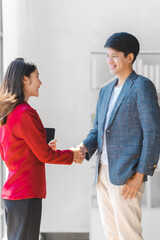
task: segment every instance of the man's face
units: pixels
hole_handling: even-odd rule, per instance
[[[123,74],[132,66],[132,62],[130,58],[130,54],[126,57],[125,58],[124,53],[111,48],[107,48],[107,63],[109,67],[111,73],[114,74],[119,75]]]

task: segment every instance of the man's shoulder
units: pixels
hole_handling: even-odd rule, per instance
[[[140,87],[155,87],[153,82],[151,81],[153,80],[141,75],[137,75],[137,78],[135,80],[135,84]]]
[[[148,82],[152,82],[150,79],[142,75],[136,74],[135,82],[138,83]]]
[[[102,87],[101,86],[100,92],[104,92],[109,90],[115,85],[118,80],[117,78],[114,78],[111,82],[107,83]]]

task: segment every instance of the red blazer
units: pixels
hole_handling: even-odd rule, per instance
[[[14,200],[30,198],[45,198],[46,194],[45,164],[45,163],[58,164],[65,164],[70,165],[73,161],[73,152],[70,150],[66,150],[62,151],[58,150],[52,150],[46,142],[46,134],[42,123],[36,111],[28,105],[28,103],[24,102],[19,105],[8,115],[7,119],[7,123],[0,128],[0,150],[2,159],[4,160],[9,172],[7,180],[2,189],[2,198],[7,199]]]

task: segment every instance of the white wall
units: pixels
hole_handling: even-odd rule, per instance
[[[45,126],[55,127],[58,140],[58,148],[65,149],[74,146],[80,142],[87,133],[90,127],[90,116],[92,111],[94,111],[97,97],[97,93],[90,92],[90,51],[102,49],[107,37],[113,33],[119,31],[127,31],[136,35],[140,41],[141,45],[141,50],[160,50],[160,35],[159,31],[160,27],[159,14],[160,4],[159,0],[154,0],[154,5],[152,0],[116,0],[112,1],[106,0],[3,0],[4,22],[4,64],[5,68],[14,57],[22,56],[31,59],[37,63],[43,85],[41,87],[39,99],[32,99],[31,103],[37,110],[40,115]],[[42,227],[42,231],[63,231],[84,232],[89,231],[89,172],[90,164],[86,162],[80,166],[74,165],[72,166],[47,166],[47,186],[48,194],[44,204]]]

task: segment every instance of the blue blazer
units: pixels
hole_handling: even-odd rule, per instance
[[[145,175],[144,180],[145,182],[147,174],[152,176],[159,160],[160,146],[160,108],[158,104],[158,100],[156,90],[152,82],[148,79],[142,76],[138,75],[133,71],[126,80],[123,86],[116,103],[111,114],[106,131],[106,137],[108,157],[109,175],[111,183],[115,185],[122,185],[137,172],[143,173]],[[97,182],[99,168],[100,158],[102,151],[103,137],[107,111],[108,111],[108,106],[112,92],[118,80],[118,78],[101,89],[97,105],[96,115],[93,128],[83,142],[88,151],[86,159],[90,159],[97,149],[97,154],[96,175],[95,181]]]

